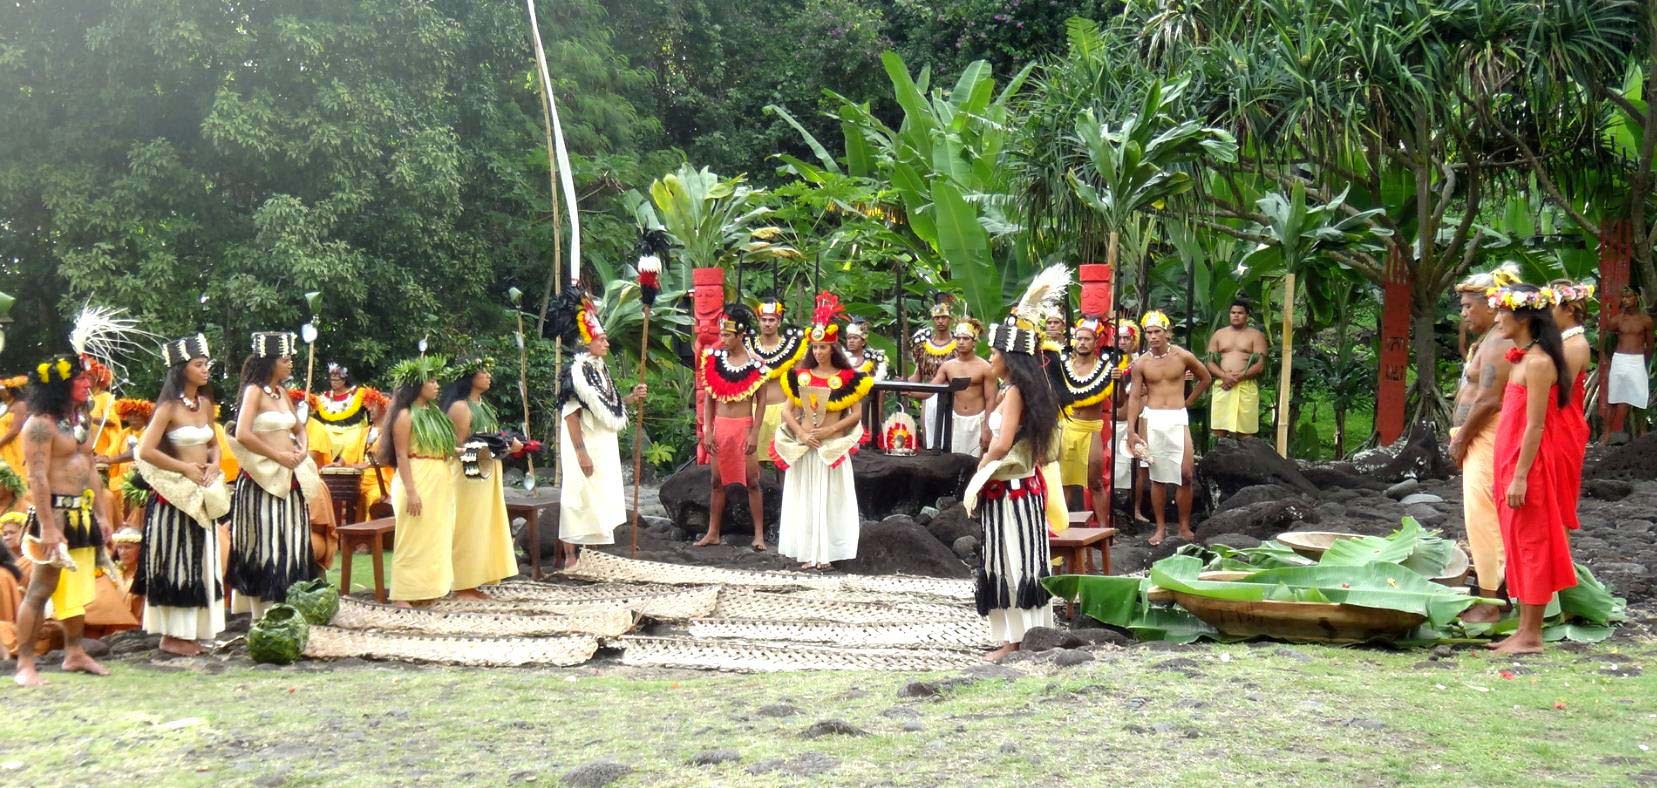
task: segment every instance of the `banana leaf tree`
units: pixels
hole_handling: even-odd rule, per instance
[[[706,168],[698,169],[687,163],[651,184],[649,205],[638,199],[631,200],[630,209],[642,226],[658,225],[664,228],[679,247],[678,288],[688,289],[693,268],[727,266],[739,260],[760,257],[796,257],[799,253],[792,246],[775,242],[775,230],[762,223],[774,210],[760,202],[763,191],[746,186],[744,177],[723,178]]]

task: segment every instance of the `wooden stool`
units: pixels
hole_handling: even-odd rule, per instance
[[[384,572],[384,560],[383,556],[386,540],[394,534],[395,517],[386,517],[353,524],[341,525],[337,529],[342,555],[340,589],[342,597],[350,593],[351,566],[353,553],[358,545],[367,546],[372,557],[376,601],[383,603],[387,599]]]
[[[1114,528],[1085,528],[1071,527],[1062,534],[1050,537],[1050,548],[1063,562],[1063,571],[1068,574],[1094,574],[1093,551],[1098,550],[1102,560],[1101,574],[1111,574],[1110,544],[1117,532]]]
[[[559,499],[538,499],[526,500],[516,497],[509,492],[505,500],[508,518],[524,517],[528,540],[528,549],[531,565],[530,579],[538,580],[542,578],[541,568],[540,541],[538,522],[542,513],[559,506]]]

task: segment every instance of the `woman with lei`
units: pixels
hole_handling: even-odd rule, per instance
[[[557,329],[583,349],[576,353],[565,371],[560,408],[560,503],[559,538],[563,548],[562,563],[567,566],[577,558],[579,546],[614,544],[614,529],[628,519],[617,435],[628,425],[626,405],[641,403],[648,391],[644,383],[637,383],[627,397],[620,395],[604,361],[611,347],[591,299],[574,287],[568,291]]]
[[[313,577],[314,569],[308,499],[321,484],[314,461],[306,452],[304,428],[284,387],[292,372],[295,336],[286,332],[262,332],[252,335],[252,352],[241,369],[241,400],[231,446],[240,469],[233,491],[229,580],[232,591],[233,612],[250,612],[258,620],[269,607],[285,601],[289,585]]]
[[[482,398],[492,385],[492,359],[477,358],[461,364],[459,377],[443,389],[440,398],[442,408],[453,424],[456,443],[478,453],[477,468],[461,475],[456,484],[456,520],[453,548],[454,587],[457,596],[475,599],[488,598],[477,588],[517,574],[518,568],[504,498],[503,463],[490,454],[486,443],[468,440],[475,434],[497,435],[501,428],[496,410]],[[514,438],[508,441],[508,449],[515,454],[523,449],[522,443]]]
[[[396,388],[380,432],[391,439],[381,441],[377,450],[380,464],[396,470],[390,492],[395,513],[395,546],[390,597],[398,607],[426,604],[448,595],[454,586],[454,539],[456,524],[456,488],[459,465],[455,458],[456,437],[453,422],[437,405],[441,379],[449,374],[441,357],[423,356],[398,363],[388,373]]]
[[[846,313],[834,294],[823,291],[817,295],[808,355],[781,380],[788,405],[782,412],[784,427],[777,431],[770,457],[785,472],[778,547],[780,554],[801,561],[801,569],[825,569],[833,562],[855,558],[860,521],[850,457],[856,451],[863,431],[859,404],[872,388],[874,378],[855,369],[841,345],[838,320]]]
[[[989,619],[992,641],[1002,644],[985,657],[994,662],[1017,650],[1026,631],[1035,626],[1054,626],[1049,594],[1040,581],[1052,572],[1047,533],[1051,518],[1048,504],[1049,486],[1058,482],[1042,472],[1057,456],[1061,382],[1056,379],[1057,353],[1044,344],[1043,307],[1064,295],[1070,276],[1062,264],[1039,273],[1006,321],[989,327],[992,373],[1008,384],[988,422],[992,441],[966,491],[965,501],[969,512],[977,512],[984,526],[984,542],[976,575],[977,611]]]
[[[1501,289],[1488,298],[1496,311],[1495,330],[1516,345],[1506,352],[1512,365],[1496,430],[1494,455],[1495,499],[1505,553],[1507,593],[1519,602],[1520,616],[1516,632],[1490,647],[1501,653],[1534,653],[1542,650],[1541,628],[1545,610],[1555,593],[1578,583],[1566,533],[1579,527],[1575,504],[1578,485],[1577,436],[1569,425],[1572,396],[1568,389],[1569,369],[1560,332],[1553,319],[1554,293],[1518,283]]]
[[[230,496],[221,472],[212,421],[213,403],[209,389],[211,361],[206,336],[199,334],[166,343],[161,350],[168,367],[149,429],[143,431],[134,460],[138,473],[154,492],[144,507],[144,524],[132,594],[143,597],[142,625],[146,632],[162,635],[160,650],[190,657],[202,652],[200,641],[212,640],[225,626],[218,522],[230,511]]]

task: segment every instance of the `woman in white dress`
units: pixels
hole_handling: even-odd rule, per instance
[[[873,377],[856,369],[840,343],[840,330],[835,320],[845,314],[837,297],[827,291],[818,295],[807,356],[781,379],[789,406],[783,410],[783,428],[776,433],[771,457],[785,473],[778,548],[782,555],[801,561],[801,569],[825,569],[833,562],[856,557],[860,520],[850,459],[863,437],[860,403],[873,386]]]

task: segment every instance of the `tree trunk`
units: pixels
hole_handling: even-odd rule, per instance
[[[1434,330],[1436,318],[1432,304],[1418,303],[1412,318],[1413,328],[1412,353],[1416,376],[1413,392],[1416,404],[1410,424],[1406,429],[1406,435],[1417,424],[1423,421],[1438,423],[1446,421],[1449,411],[1445,399],[1436,382],[1437,345]]]

